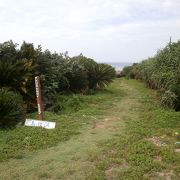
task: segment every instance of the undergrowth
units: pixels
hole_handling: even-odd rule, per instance
[[[179,179],[180,167],[179,168],[180,158],[180,154],[174,151],[179,148],[175,143],[180,141],[179,135],[180,121],[180,112],[176,112],[168,109],[162,108],[157,100],[156,101],[155,91],[149,90],[145,88],[143,84],[138,82],[134,80],[125,80],[128,86],[132,87],[138,91],[140,95],[136,94],[137,97],[133,97],[135,94],[131,95],[131,98],[139,100],[137,104],[133,104],[133,108],[131,108],[132,116],[125,118],[126,126],[126,130],[124,134],[119,133],[112,139],[98,144],[102,149],[102,146],[104,151],[94,157],[91,157],[90,160],[95,162],[95,166],[94,170],[86,179],[107,179],[109,175],[113,179],[136,180],[143,179],[162,179],[167,177],[163,177],[158,176],[158,172],[162,172],[173,173],[169,176],[174,179]],[[156,137],[160,139],[164,145],[160,146],[160,147],[148,140],[153,137]]]
[[[44,120],[56,122],[56,128],[51,130],[43,129],[39,127],[26,127],[20,125],[13,129],[4,129],[0,130],[0,161],[5,161],[11,158],[23,158],[24,154],[39,149],[44,149],[55,145],[60,142],[65,141],[72,137],[72,136],[80,133],[83,126],[89,124],[93,122],[95,117],[98,118],[99,116],[106,115],[106,110],[112,107],[112,103],[114,98],[121,99],[123,95],[122,91],[116,90],[114,83],[109,87],[111,88],[97,91],[95,95],[81,95],[57,96],[56,102],[53,108],[55,112],[51,111],[46,111],[44,114]],[[37,119],[37,112],[27,115],[27,118]]]

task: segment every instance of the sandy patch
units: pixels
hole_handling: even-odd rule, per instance
[[[162,160],[163,159],[159,156],[156,156],[154,160],[156,162],[161,162]]]
[[[105,172],[105,175],[107,180],[111,180],[117,177],[119,177],[119,174],[124,170],[128,169],[129,167],[127,163],[128,162],[124,162],[121,164],[114,164],[108,168]]]
[[[180,149],[175,149],[176,154],[177,153],[180,153]]]
[[[114,116],[106,118],[101,122],[93,122],[92,128],[94,129],[98,128],[99,129],[106,129],[113,130],[111,129],[115,130],[114,129],[112,126],[113,121],[121,120],[119,119],[121,118]]]
[[[151,180],[157,180],[161,179],[164,180],[172,180],[174,177],[175,176],[173,170],[170,171],[158,172],[153,173],[149,175],[145,175],[145,177]]]
[[[168,145],[162,141],[160,137],[159,137],[153,136],[155,137],[148,138],[146,139],[155,145],[159,147],[166,146]]]

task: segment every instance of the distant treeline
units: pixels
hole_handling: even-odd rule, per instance
[[[155,56],[151,58],[149,58],[145,60],[140,63],[136,63],[131,66],[123,68],[123,74],[128,77],[131,78],[139,79],[146,83],[147,86],[153,89],[158,89],[159,91],[161,102],[164,105],[175,109],[176,110],[180,110],[180,41],[171,43],[168,43],[166,47],[161,50],[159,50]]]
[[[95,60],[86,57],[82,55],[79,55],[75,57],[69,57],[67,53],[53,53],[48,50],[43,51],[40,44],[36,49],[32,43],[23,42],[21,46],[20,46],[12,41],[7,41],[9,42],[0,43],[0,125],[7,121],[7,113],[9,112],[9,119],[13,119],[16,115],[17,120],[20,116],[14,114],[23,114],[16,111],[29,110],[33,110],[36,105],[35,98],[35,93],[34,76],[39,75],[41,79],[43,99],[46,105],[53,105],[54,97],[57,93],[65,94],[70,93],[92,94],[97,88],[103,88],[111,82],[115,76],[115,70],[112,66],[105,64],[95,62]],[[18,109],[14,108],[15,112],[11,111],[17,102]],[[23,103],[23,109],[19,105],[20,101]],[[12,114],[11,118],[10,114]]]

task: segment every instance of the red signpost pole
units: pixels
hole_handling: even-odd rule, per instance
[[[35,79],[36,94],[37,102],[38,112],[38,116],[39,120],[43,120],[43,108],[42,103],[41,90],[40,81],[40,77],[38,76],[36,76]]]

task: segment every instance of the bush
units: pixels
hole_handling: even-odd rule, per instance
[[[123,70],[126,76],[129,77],[142,80],[148,87],[159,90],[161,97],[161,103],[166,106],[173,108],[176,110],[180,110],[180,41],[179,41],[175,43],[169,43],[166,47],[159,51],[157,53],[153,58],[150,58],[139,63],[129,67],[125,67]]]
[[[175,93],[174,93],[169,90],[167,91],[166,91],[162,94],[161,99],[161,101],[162,105],[167,106],[171,108],[174,108],[175,103],[173,102],[175,102],[177,97],[176,97]]]
[[[116,76],[116,72],[114,68],[111,66],[107,64],[100,63],[100,64],[95,62],[95,61],[89,58],[83,57],[85,56],[80,56],[79,59],[80,64],[81,64],[85,67],[87,74],[88,82],[88,88],[90,89],[103,88],[113,81],[113,80]]]
[[[86,70],[77,60],[71,59],[73,60],[69,60],[67,64],[65,75],[65,78],[66,76],[69,82],[69,90],[70,90],[76,93],[77,92],[84,92],[88,87],[88,82]]]
[[[103,88],[111,82],[115,76],[115,70],[110,65],[97,63],[92,59],[86,57],[81,54],[81,55],[73,57],[69,57],[67,52],[58,54],[59,53],[52,53],[48,50],[42,51],[42,47],[39,45],[36,49],[32,43],[28,43],[24,41],[22,45],[18,49],[18,44],[14,44],[12,40],[8,42],[0,43],[0,88],[8,88],[13,91],[20,93],[26,105],[26,110],[30,112],[36,108],[35,95],[34,76],[40,75],[41,81],[42,93],[43,101],[47,107],[53,105],[53,99],[56,94],[64,92],[69,92],[85,94],[85,93],[92,92],[97,88]]]
[[[114,68],[111,66],[107,64],[105,64],[101,63],[103,64],[98,64],[98,66],[96,70],[97,74],[97,76],[96,89],[97,87],[99,88],[103,88],[113,81],[113,80],[116,76],[116,72]]]
[[[134,78],[134,75],[132,73],[132,68],[134,67],[130,66],[127,66],[123,68],[123,74],[128,78]]]
[[[56,95],[55,97],[54,104],[51,109],[53,111],[56,113],[63,112],[61,111],[75,112],[79,110],[81,106],[82,102],[82,99],[78,96],[73,94],[68,96],[66,95]]]
[[[19,122],[23,121],[24,118],[23,103],[21,96],[18,94],[8,90],[4,88],[3,88],[1,89],[0,90],[0,127],[10,127],[14,126]]]

